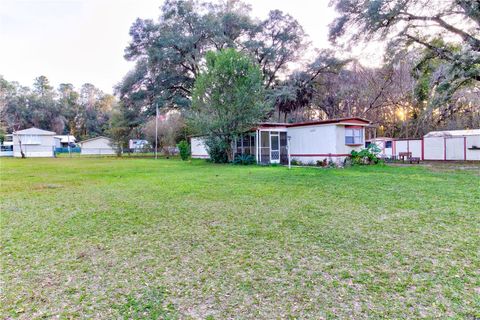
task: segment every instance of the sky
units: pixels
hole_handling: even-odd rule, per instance
[[[56,88],[61,83],[71,83],[78,87],[85,83],[91,83],[107,93],[113,93],[113,88],[133,66],[132,62],[127,61],[123,58],[124,50],[130,39],[128,33],[131,25],[137,17],[155,19],[159,16],[162,0],[0,0],[0,74],[10,81],[17,81],[23,85],[31,85],[36,76],[45,75]],[[300,22],[315,48],[330,48],[328,40],[328,25],[336,16],[334,9],[328,6],[329,0],[244,0],[252,6],[252,17],[265,18],[270,10],[279,9],[290,14]]]

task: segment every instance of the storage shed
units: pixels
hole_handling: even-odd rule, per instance
[[[469,161],[473,160],[480,161],[480,129],[474,129],[472,130],[460,130],[434,131],[430,132],[424,136],[424,160],[458,160]]]
[[[113,142],[110,138],[102,136],[91,138],[92,139],[85,140],[79,143],[81,147],[81,155],[112,155],[116,154],[115,146],[114,146]]]
[[[191,154],[192,158],[208,159],[210,157],[209,156],[206,145],[205,146],[205,141],[203,137],[192,137],[191,140]]]
[[[54,137],[56,134],[55,132],[44,130],[38,128],[32,127],[32,128],[16,131],[12,133],[13,139],[13,157],[21,157],[23,153],[27,157],[54,157],[54,152],[55,144]]]

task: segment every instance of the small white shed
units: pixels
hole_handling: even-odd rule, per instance
[[[191,157],[194,158],[207,159],[210,157],[209,156],[206,145],[205,144],[205,139],[202,137],[192,137],[191,140]]]
[[[424,136],[424,160],[456,160],[471,161],[473,160],[480,161],[480,129],[474,129],[472,130],[459,130],[437,131],[430,132]]]
[[[55,144],[54,137],[56,134],[55,132],[44,130],[37,128],[33,127],[31,128],[17,131],[13,132],[13,157],[21,157],[23,153],[27,157],[54,157],[54,152]]]
[[[80,142],[81,152],[82,155],[112,155],[116,154],[115,146],[114,146],[113,142],[110,138],[102,136],[97,137],[86,140]]]

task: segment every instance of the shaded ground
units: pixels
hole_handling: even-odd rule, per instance
[[[1,189],[2,291],[0,306],[0,318],[149,318],[153,319],[226,318],[257,319],[262,318],[471,318],[480,317],[480,185],[477,170],[438,170],[428,165],[403,167],[393,166],[324,170],[306,168],[217,166],[200,161],[188,163],[172,160],[97,158],[60,159],[1,159]]]

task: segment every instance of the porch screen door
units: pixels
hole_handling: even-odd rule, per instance
[[[280,140],[279,133],[277,132],[270,132],[270,157],[271,163],[279,163],[280,161]]]

